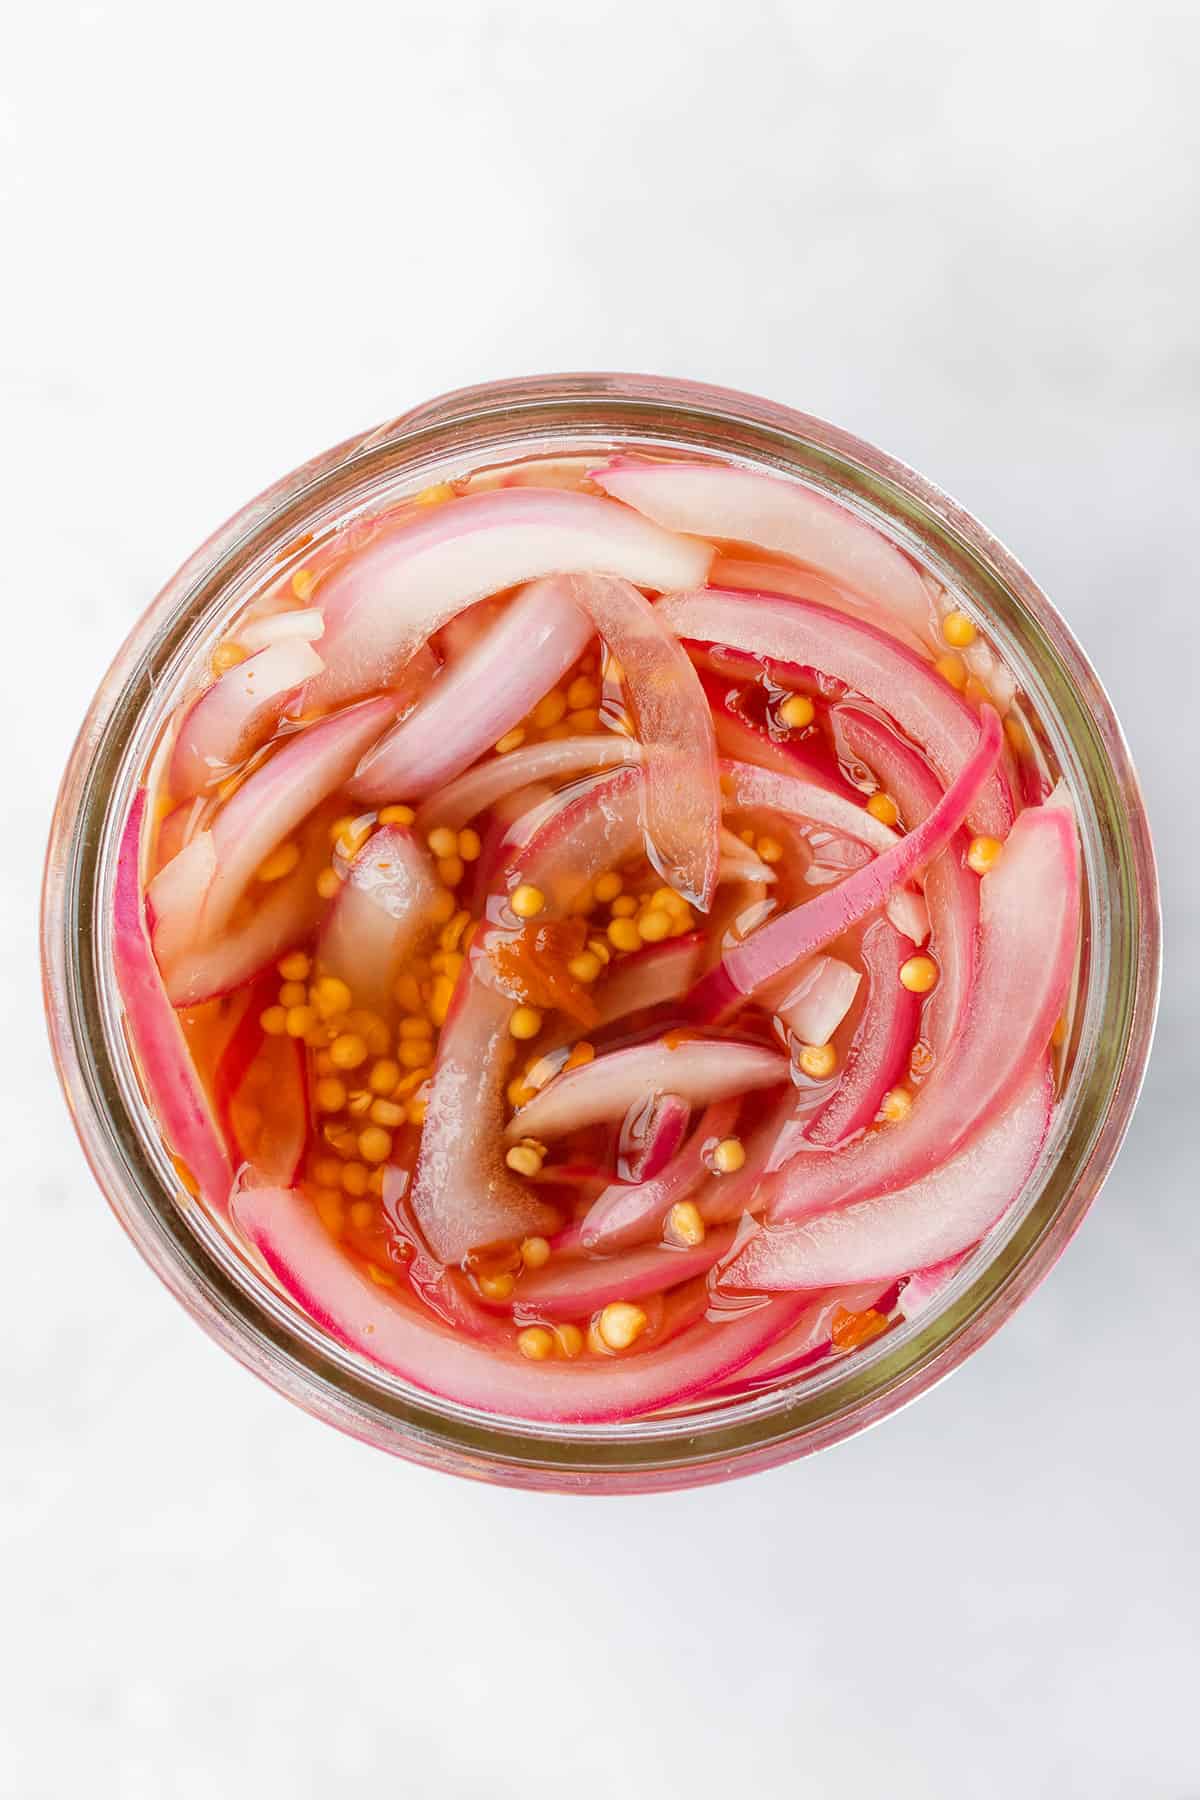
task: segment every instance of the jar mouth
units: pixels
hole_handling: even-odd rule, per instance
[[[514,1485],[622,1491],[695,1484],[769,1465],[830,1443],[885,1416],[948,1373],[995,1330],[1052,1266],[1102,1185],[1130,1119],[1150,1049],[1159,983],[1160,927],[1153,849],[1135,772],[1115,714],[1098,678],[1064,622],[1014,557],[948,496],[894,459],[824,422],[739,393],[647,376],[571,374],[489,384],[441,397],[306,464],[244,509],[185,563],[135,628],[101,685],[66,771],[50,840],[43,905],[44,988],[52,1041],[77,1128],[102,1190],[148,1262],[201,1323],[244,1363],[311,1411],[359,1437],[426,1463]],[[984,617],[1078,799],[1087,897],[1081,991],[1068,1072],[1049,1143],[1021,1204],[967,1261],[931,1307],[847,1359],[755,1396],[622,1424],[566,1426],[500,1419],[427,1395],[337,1346],[262,1278],[216,1221],[185,1197],[143,1101],[124,1036],[107,945],[117,834],[183,674],[287,543],[314,525],[456,473],[531,454],[607,453],[631,445],[740,459],[802,478],[879,524]]]

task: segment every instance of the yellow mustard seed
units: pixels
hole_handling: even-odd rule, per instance
[[[828,1079],[834,1072],[837,1066],[837,1056],[834,1048],[831,1044],[803,1046],[797,1060],[802,1071],[811,1078],[818,1080]]]
[[[510,895],[510,904],[514,914],[523,919],[532,919],[542,912],[545,905],[545,896],[538,887],[526,883],[520,883]]]
[[[947,643],[957,650],[970,646],[977,638],[977,628],[969,616],[955,609],[946,615],[942,623],[942,635]]]
[[[536,1037],[542,1027],[543,1017],[540,1011],[530,1006],[518,1006],[509,1018],[509,1032],[515,1038],[521,1041],[526,1041]]]
[[[919,994],[928,993],[935,985],[938,978],[937,964],[928,956],[919,955],[908,959],[902,966],[900,972],[900,982],[908,991]]]
[[[256,873],[256,879],[262,883],[271,883],[284,878],[294,872],[300,861],[300,849],[293,841],[278,846],[260,865]]]
[[[866,803],[866,811],[878,821],[887,826],[892,827],[896,825],[899,816],[896,804],[890,795],[880,790],[870,796]]]
[[[815,709],[812,701],[806,695],[792,694],[780,704],[777,715],[780,723],[788,729],[803,729],[812,723],[815,716]]]

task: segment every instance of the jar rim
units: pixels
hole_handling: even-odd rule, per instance
[[[653,376],[574,373],[493,382],[448,393],[321,454],[251,501],[185,562],[134,628],[97,691],[63,778],[47,853],[42,916],[44,989],[50,1034],[68,1103],[97,1181],[146,1260],[205,1328],[246,1365],[304,1408],[358,1437],[423,1463],[511,1485],[595,1492],[646,1491],[712,1482],[818,1449],[881,1419],[951,1372],[1001,1324],[1052,1266],[1100,1189],[1130,1120],[1151,1047],[1160,978],[1161,930],[1153,845],[1136,775],[1112,702],[1064,621],[1014,556],[949,496],[902,463],[825,421],[731,390]],[[199,1206],[182,1203],[135,1078],[106,954],[115,838],[157,719],[198,646],[239,602],[235,584],[248,581],[318,513],[399,485],[425,486],[447,464],[466,468],[551,448],[563,451],[572,438],[594,448],[664,445],[770,466],[832,493],[882,526],[981,607],[1069,768],[1080,799],[1096,979],[1090,982],[1081,1053],[1058,1111],[1055,1145],[1003,1235],[984,1257],[973,1256],[931,1309],[806,1381],[712,1409],[602,1426],[548,1426],[491,1417],[426,1394],[341,1349],[263,1282]]]

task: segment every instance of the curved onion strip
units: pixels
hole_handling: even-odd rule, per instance
[[[688,1005],[692,1016],[705,1022],[717,1018],[787,967],[817,950],[859,920],[883,906],[892,890],[909,880],[949,843],[997,762],[1003,740],[999,720],[990,706],[981,708],[977,746],[930,816],[886,852],[830,889],[767,922],[724,956],[723,962],[698,985]]]
[[[719,881],[734,881],[754,883],[769,886],[774,884],[776,879],[774,871],[757,857],[752,848],[727,827],[722,826],[720,833],[720,850]]]
[[[317,875],[328,863],[328,843],[314,833],[296,869],[290,877],[269,885],[245,925],[234,927],[207,942],[189,941],[162,969],[168,995],[175,1007],[190,1007],[237,989],[291,949],[303,943],[319,921],[325,905],[316,888]],[[156,929],[154,942],[157,955],[160,938]]]
[[[1025,1081],[1012,1105],[967,1147],[907,1187],[753,1235],[721,1277],[722,1286],[770,1291],[813,1290],[852,1282],[889,1278],[954,1257],[979,1240],[1021,1193],[1036,1163],[1048,1129],[1054,1091],[1048,1067],[1042,1063]]]
[[[931,625],[931,599],[917,568],[893,543],[842,505],[795,481],[723,465],[682,462],[650,462],[619,456],[590,476],[604,491],[673,530],[754,545],[788,556],[896,614],[912,631],[928,635]]]
[[[399,966],[432,923],[433,902],[442,888],[431,859],[410,831],[392,825],[376,830],[350,863],[347,878],[328,910],[316,951],[323,972],[342,978],[352,990],[357,1005],[373,1008],[388,1007]]]
[[[534,783],[553,782],[611,766],[639,761],[639,745],[621,734],[605,732],[529,745],[482,763],[425,800],[417,813],[416,830],[424,832],[440,824],[456,830],[509,794]]]
[[[236,642],[250,655],[270,645],[290,640],[318,641],[324,630],[324,618],[317,607],[292,608],[260,613],[239,623]]]
[[[700,1323],[663,1343],[662,1332],[655,1337],[656,1354],[574,1362],[554,1360],[534,1366],[519,1354],[485,1346],[425,1320],[358,1270],[322,1226],[310,1202],[301,1193],[257,1188],[234,1196],[234,1220],[288,1294],[330,1336],[370,1362],[387,1369],[425,1391],[493,1415],[571,1423],[618,1421],[695,1398],[760,1354],[793,1325],[807,1303],[790,1295],[735,1314],[715,1328]],[[692,1313],[705,1304],[702,1291],[692,1299]]]
[[[930,1267],[915,1271],[902,1286],[898,1301],[898,1309],[904,1319],[911,1320],[926,1310],[949,1283],[970,1252],[964,1251]]]
[[[1073,968],[1078,930],[1080,887],[1078,839],[1073,809],[1061,788],[1051,800],[1021,814],[997,864],[981,881],[980,936],[977,973],[964,1022],[955,1040],[954,1054],[934,1067],[905,1121],[882,1127],[837,1151],[803,1151],[766,1180],[763,1195],[772,1221],[792,1220],[908,1186],[961,1150],[1004,1109],[1040,1063],[1064,1002]]]
[[[656,608],[666,624],[682,638],[728,646],[772,659],[781,680],[787,677],[783,665],[818,670],[842,682],[887,711],[910,738],[923,745],[938,774],[948,783],[956,778],[974,750],[978,723],[974,710],[922,658],[876,628],[807,602],[777,597],[706,590],[667,596]],[[1013,799],[1004,775],[994,772],[971,809],[972,830],[1003,838],[1013,822]]]
[[[661,1172],[678,1150],[686,1133],[691,1110],[686,1101],[674,1094],[657,1094],[640,1097],[627,1112],[620,1131],[618,1165],[624,1180],[635,1183],[649,1180]]]
[[[387,697],[370,700],[311,725],[285,740],[270,758],[244,781],[216,816],[211,829],[218,862],[198,923],[201,935],[211,938],[225,926],[240,896],[264,860],[323,800],[344,784],[365,749],[395,713],[395,700]]]
[[[518,1319],[545,1318],[555,1320],[583,1319],[612,1300],[631,1300],[668,1290],[709,1270],[731,1247],[738,1227],[734,1223],[708,1235],[700,1245],[683,1249],[657,1244],[636,1247],[612,1257],[554,1257],[544,1269],[521,1277],[511,1303]]]
[[[187,950],[196,932],[217,868],[217,849],[210,830],[202,830],[183,845],[146,887],[146,899],[155,953],[160,965],[165,968]]]
[[[592,1124],[619,1119],[636,1100],[653,1091],[676,1093],[692,1105],[705,1104],[758,1088],[777,1085],[789,1079],[788,1059],[759,1046],[718,1039],[686,1039],[672,1047],[664,1040],[612,1052],[553,1078],[532,1100],[518,1110],[506,1133],[510,1142],[526,1136],[551,1139]]]
[[[883,1311],[894,1282],[885,1287],[873,1282],[833,1290],[816,1298],[806,1295],[809,1305],[791,1330],[772,1345],[768,1352],[743,1368],[732,1381],[722,1384],[718,1391],[722,1399],[760,1390],[768,1382],[777,1383],[823,1361],[834,1350],[833,1333],[835,1320],[840,1312],[858,1314],[877,1306]]]
[[[879,604],[855,595],[805,568],[786,564],[728,556],[718,553],[709,572],[709,585],[718,588],[772,593],[812,601],[883,627],[911,648],[924,652],[936,637],[928,622],[923,629],[912,627],[897,613],[882,613]]]
[[[169,766],[168,786],[176,799],[184,799],[213,787],[273,735],[281,715],[306,681],[323,671],[324,664],[308,642],[301,638],[290,638],[262,649],[219,677],[197,699],[182,719]]]
[[[488,949],[489,934],[476,934],[439,1041],[414,1183],[413,1212],[432,1250],[443,1262],[459,1262],[470,1251],[499,1241],[531,1234],[552,1234],[560,1221],[553,1208],[508,1170],[503,1159],[504,1086],[516,1048],[507,1028],[514,1002],[493,986],[495,971]],[[582,884],[629,853],[637,841],[641,799],[639,771],[632,769],[596,779],[574,791],[554,811],[520,852],[520,873],[510,864],[501,878],[506,891],[522,879],[538,886],[547,898],[549,916],[563,912]]]
[[[787,992],[772,1002],[773,1010],[792,1036],[802,1044],[827,1045],[851,1008],[862,979],[860,972],[839,959],[819,954],[808,959],[787,976]]]
[[[167,1145],[207,1204],[222,1214],[226,1211],[234,1175],[210,1102],[197,1076],[184,1035],[165,992],[145,927],[139,868],[142,827],[147,797],[143,788],[136,794],[123,830],[118,854],[113,901],[113,951],[115,975],[125,1009],[126,1028],[142,1083],[157,1116]]]
[[[924,871],[924,893],[939,970],[939,982],[928,1003],[924,1031],[935,1060],[944,1055],[960,1026],[974,976],[979,909],[979,880],[965,863],[967,843],[960,833]],[[899,738],[882,720],[859,708],[844,706],[833,709],[834,736],[849,754],[866,765],[899,807],[902,818],[911,829],[929,816],[941,797],[942,787],[919,754]],[[893,922],[904,928],[893,914]]]
[[[303,1164],[310,1126],[304,1044],[290,1037],[267,1035],[260,1022],[260,1013],[268,998],[257,983],[248,996],[249,1002],[214,1072],[213,1095],[228,1141],[242,1164],[238,1179],[241,1186],[290,1186],[298,1180]]]
[[[721,757],[768,770],[841,794],[847,800],[861,806],[861,799],[828,755],[810,728],[800,735],[773,736],[766,727],[744,716],[737,705],[738,687],[731,687],[729,677],[705,668],[702,659],[695,658],[712,717],[718,747]],[[746,657],[746,681],[756,681],[760,667],[754,658]]]
[[[906,886],[897,889],[890,895],[885,908],[887,916],[897,930],[915,945],[923,944],[930,935],[930,918],[927,904],[922,896],[915,888]]]
[[[669,1208],[692,1192],[706,1174],[706,1153],[731,1130],[739,1111],[737,1098],[714,1103],[705,1110],[694,1133],[665,1167],[651,1179],[635,1184],[611,1183],[598,1195],[580,1223],[579,1241],[584,1249],[611,1250],[656,1235]]]
[[[684,898],[707,911],[716,885],[721,804],[713,725],[699,678],[682,647],[661,622],[655,610],[629,582],[608,577],[583,575],[564,578],[563,589],[587,615],[621,666],[644,759],[647,850],[653,866]]]
[[[883,1098],[905,1070],[915,1039],[921,1012],[921,999],[903,987],[898,974],[915,946],[885,918],[871,923],[863,935],[861,956],[869,979],[868,998],[833,1094],[802,1132],[807,1141],[828,1147],[839,1143],[874,1122]]]
[[[171,808],[159,825],[152,863],[160,870],[176,857],[198,832],[204,819],[211,810],[211,803],[199,796]]]
[[[586,570],[623,577],[652,590],[665,591],[704,581],[712,555],[711,547],[670,534],[604,499],[567,491],[511,489],[458,498],[382,526],[362,550],[330,571],[317,591],[326,625],[321,647],[327,670],[307,691],[306,704],[325,706],[391,682],[419,646],[467,605],[521,583],[566,570]]]
[[[550,580],[525,587],[498,618],[457,661],[445,668],[424,699],[362,758],[349,787],[353,798],[368,805],[421,798],[458,775],[517,723],[581,656],[593,634],[587,618],[569,599],[566,582]]]
[[[881,854],[894,849],[900,841],[897,833],[874,817],[861,802],[807,779],[738,761],[721,760],[720,769],[727,808],[735,810],[763,809],[824,826],[841,836],[850,837]]]

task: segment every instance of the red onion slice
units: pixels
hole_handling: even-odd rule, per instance
[[[804,568],[782,563],[726,556],[718,552],[709,572],[708,585],[714,588],[764,592],[812,601],[884,628],[910,647],[924,653],[936,638],[931,628],[933,606],[923,627],[912,627],[896,613],[883,611],[877,603],[854,594]]]
[[[794,1220],[911,1185],[963,1148],[1003,1110],[1041,1062],[1066,995],[1076,953],[1080,898],[1079,849],[1073,808],[1061,787],[1051,801],[1021,814],[997,864],[982,879],[977,973],[967,1013],[950,1056],[934,1067],[905,1121],[878,1129],[836,1151],[802,1151],[763,1184],[763,1198],[772,1221]]]
[[[439,1041],[414,1184],[413,1211],[432,1250],[443,1262],[459,1262],[471,1251],[499,1241],[534,1234],[552,1234],[560,1220],[552,1207],[508,1170],[503,1160],[504,1087],[516,1048],[507,1028],[514,1002],[497,989],[487,940],[475,939]],[[640,772],[629,768],[582,785],[557,806],[500,877],[505,893],[521,881],[536,885],[547,899],[547,918],[564,912],[578,892],[595,874],[621,860],[636,845],[640,813]]]
[[[1014,1103],[967,1147],[904,1188],[754,1234],[720,1278],[723,1287],[764,1291],[812,1290],[874,1279],[886,1279],[954,1257],[979,1240],[1021,1193],[1035,1166],[1048,1129],[1054,1090],[1048,1067],[1041,1065],[1027,1078]]]
[[[789,973],[786,993],[773,1004],[773,1010],[792,1036],[802,1044],[823,1045],[828,1044],[852,1006],[862,979],[860,973],[839,959],[817,954]]]
[[[326,907],[316,889],[317,874],[328,864],[328,843],[314,834],[293,874],[268,888],[246,923],[203,942],[188,934],[179,952],[161,959],[166,989],[175,1007],[194,1006],[237,989],[309,937]],[[156,956],[160,953],[161,934],[156,926],[154,938]]]
[[[728,1099],[708,1106],[688,1141],[659,1173],[636,1184],[612,1183],[599,1194],[581,1222],[578,1239],[583,1248],[610,1251],[657,1234],[669,1208],[692,1193],[706,1175],[706,1156],[732,1128],[738,1113],[738,1100]]]
[[[731,1247],[738,1227],[732,1224],[708,1235],[700,1245],[683,1249],[656,1244],[636,1247],[611,1257],[555,1257],[544,1269],[522,1276],[512,1299],[518,1319],[581,1320],[614,1300],[631,1300],[666,1291],[709,1270]]]
[[[882,855],[816,897],[767,922],[724,956],[722,963],[700,982],[689,1003],[690,1015],[705,1022],[716,1019],[781,972],[885,904],[893,890],[909,880],[951,840],[996,764],[1003,739],[999,720],[991,707],[982,707],[976,748],[929,817]]]
[[[626,1113],[619,1136],[618,1170],[622,1180],[633,1183],[650,1180],[666,1166],[679,1148],[685,1136],[690,1117],[690,1109],[686,1101],[676,1094],[654,1094],[640,1097]]]
[[[567,1423],[616,1422],[696,1398],[764,1351],[795,1322],[808,1302],[788,1295],[731,1316],[717,1327],[706,1324],[683,1330],[653,1354],[591,1361],[531,1363],[519,1355],[488,1347],[424,1319],[360,1272],[323,1228],[311,1204],[299,1193],[263,1188],[238,1193],[233,1207],[236,1223],[290,1297],[324,1332],[369,1362],[385,1368],[421,1389],[491,1415]]]
[[[819,783],[784,772],[737,761],[722,760],[720,767],[726,805],[731,810],[765,810],[827,828],[839,836],[851,838],[880,854],[893,850],[900,841],[896,833],[869,813],[859,800],[850,798]]]
[[[320,673],[325,665],[308,642],[301,638],[289,638],[262,649],[219,677],[202,693],[183,718],[170,762],[168,784],[177,800],[211,789],[263,744],[276,729],[280,718],[306,682]]]
[[[237,627],[236,641],[250,655],[273,644],[297,640],[308,642],[319,640],[324,630],[324,618],[317,607],[293,608],[261,613],[240,622]]]
[[[932,600],[915,564],[881,533],[840,504],[797,482],[724,465],[681,462],[650,462],[617,456],[603,468],[591,471],[592,480],[607,493],[672,530],[762,547],[814,568],[829,579],[895,613],[914,632],[928,635],[932,622]]]
[[[687,1038],[672,1047],[665,1039],[613,1052],[555,1077],[515,1115],[506,1132],[510,1142],[525,1136],[552,1139],[592,1124],[617,1120],[639,1099],[654,1091],[677,1094],[694,1107],[759,1088],[777,1085],[789,1079],[788,1059],[762,1047],[728,1040]]]
[[[376,830],[350,863],[346,879],[327,914],[318,945],[318,960],[323,971],[346,981],[360,1006],[385,1010],[391,1007],[392,989],[401,965],[424,933],[431,928],[433,903],[442,888],[432,861],[410,831],[390,825]]]
[[[885,918],[868,925],[862,941],[862,956],[869,980],[868,997],[833,1096],[805,1126],[802,1135],[809,1142],[828,1147],[838,1144],[874,1122],[885,1094],[895,1085],[907,1067],[921,1015],[921,999],[901,985],[900,970],[915,946]],[[775,1163],[783,1160],[776,1151]]]
[[[307,704],[325,706],[390,683],[420,645],[466,606],[521,583],[565,571],[590,571],[622,577],[652,590],[665,591],[704,581],[712,555],[710,546],[674,536],[606,500],[565,490],[504,489],[446,502],[382,527],[367,545],[328,574],[317,591],[326,625],[321,648],[327,671],[307,690]]]
[[[680,644],[663,625],[655,610],[629,582],[601,576],[573,576],[563,584],[621,664],[644,761],[647,852],[656,870],[689,901],[707,911],[716,886],[721,802],[712,722],[700,679]]]
[[[311,725],[285,740],[263,766],[248,777],[220,810],[211,828],[218,862],[203,908],[199,928],[202,935],[211,939],[224,928],[239,898],[269,854],[327,797],[346,782],[363,752],[395,714],[395,700],[388,697],[370,700]]]
[[[310,1127],[304,1043],[289,1037],[267,1035],[260,1022],[261,1011],[269,1002],[262,983],[249,992],[247,1007],[218,1064],[213,1079],[214,1098],[227,1139],[240,1163],[239,1185],[293,1186],[302,1171]]]
[[[639,745],[621,734],[605,732],[540,743],[521,748],[480,764],[426,799],[418,811],[416,826],[422,832],[441,824],[456,830],[494,805],[503,797],[533,784],[561,781],[593,771],[640,760]]]
[[[355,799],[368,805],[421,798],[460,774],[523,717],[582,655],[593,635],[588,619],[570,599],[568,580],[551,579],[529,585],[461,657],[444,670],[424,699],[364,756],[349,788]]]
[[[866,697],[887,712],[913,741],[922,745],[942,780],[953,782],[973,752],[979,720],[970,705],[936,674],[931,664],[877,628],[801,600],[707,590],[669,595],[656,608],[664,622],[683,639],[728,646],[771,660],[780,679],[786,678],[787,669],[817,669]],[[1013,800],[1004,775],[994,771],[972,807],[972,830],[1004,839],[1013,820]]]
[[[164,969],[186,951],[196,933],[218,865],[217,850],[211,831],[203,830],[186,842],[149,883],[145,892],[156,958]]]
[[[115,975],[125,1009],[126,1028],[140,1079],[161,1126],[164,1141],[206,1203],[221,1214],[227,1209],[234,1174],[210,1102],[197,1076],[184,1035],[163,986],[146,931],[140,877],[140,845],[147,795],[143,788],[136,794],[123,830],[117,860],[113,900],[112,937]]]
[[[962,833],[925,869],[923,886],[933,944],[939,964],[939,980],[926,1009],[925,1034],[935,1061],[945,1054],[961,1023],[974,977],[979,908],[979,880],[965,863],[967,844]],[[923,759],[878,717],[853,706],[839,706],[833,712],[834,734],[844,751],[867,766],[900,809],[900,815],[910,828],[922,823],[937,805],[944,790]],[[906,925],[893,914],[893,922],[903,931]]]

